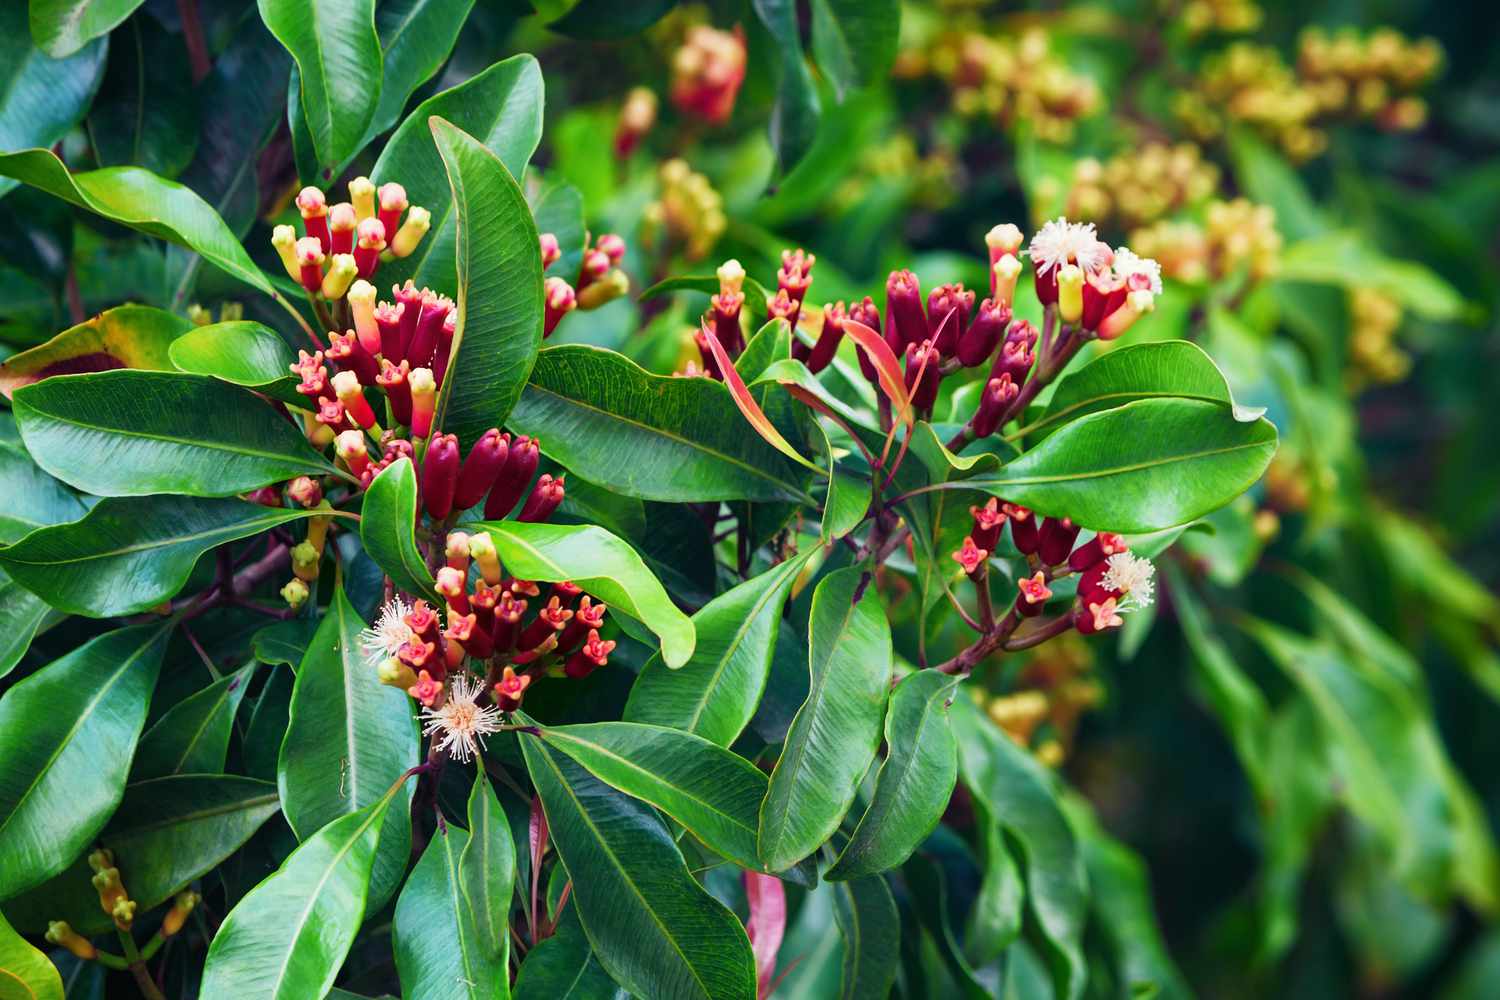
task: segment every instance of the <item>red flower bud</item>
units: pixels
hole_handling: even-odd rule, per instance
[[[359,340],[355,332],[351,330],[343,334],[331,331],[329,335],[330,345],[325,355],[342,370],[353,372],[360,383],[366,386],[374,386],[379,372],[379,364]]]
[[[563,500],[565,493],[565,485],[562,476],[555,479],[548,474],[543,474],[537,481],[531,494],[518,517],[519,522],[543,522],[549,519]]]
[[[812,280],[811,270],[817,258],[799,248],[794,251],[782,250],[782,266],[778,272],[778,290],[786,292],[790,298],[800,305],[804,300]]]
[[[1079,547],[1069,556],[1068,563],[1070,568],[1077,572],[1081,572],[1098,563],[1103,563],[1109,556],[1128,550],[1122,535],[1109,532],[1101,532]]]
[[[1035,361],[1035,354],[1031,345],[1024,339],[1018,339],[1008,336],[990,369],[991,379],[1007,374],[1017,387],[1023,385]]]
[[[785,289],[780,289],[767,305],[768,315],[768,320],[779,318],[785,319],[791,327],[795,330],[800,314],[801,302],[791,297]]]
[[[590,597],[585,595],[559,641],[559,649],[571,650],[583,641],[588,632],[602,627],[606,616],[607,606],[603,603],[593,603]]]
[[[423,466],[422,494],[426,511],[435,520],[446,518],[453,510],[460,465],[457,437],[451,434],[434,434],[428,443]]]
[[[979,438],[987,437],[996,432],[1004,415],[1019,394],[1019,390],[1011,380],[1010,374],[1006,373],[997,378],[991,378],[982,391],[980,402],[970,423],[974,435]]]
[[[442,566],[436,574],[435,589],[445,600],[451,611],[460,614],[469,614],[472,610],[468,597],[465,573],[448,566]]]
[[[1024,617],[1033,617],[1040,614],[1046,602],[1052,595],[1051,589],[1047,586],[1045,574],[1039,571],[1029,578],[1023,578],[1018,581],[1018,594],[1015,605],[1017,613]]]
[[[454,506],[460,510],[467,510],[480,502],[493,486],[496,478],[504,468],[509,454],[510,436],[492,427],[472,446],[463,463],[454,495]]]
[[[727,353],[732,357],[737,357],[744,347],[740,321],[740,317],[744,296],[742,292],[734,291],[722,291],[711,296],[711,310],[713,315],[714,333]]]
[[[298,240],[295,247],[299,268],[299,279],[304,288],[309,292],[315,294],[320,292],[323,279],[323,265],[326,258],[325,253],[317,238],[310,236]]]
[[[554,276],[546,279],[544,283],[544,338],[550,336],[563,317],[577,307],[577,298],[574,289],[562,278]]]
[[[566,675],[571,678],[580,679],[586,677],[596,669],[607,664],[609,655],[617,645],[613,640],[601,640],[597,632],[591,630],[582,648],[569,657],[564,669]]]
[[[985,564],[990,552],[976,544],[973,535],[966,537],[961,548],[952,553],[952,558],[959,563],[970,577],[975,577]]]
[[[549,635],[563,633],[575,613],[563,606],[560,598],[554,596],[539,610],[535,619],[522,633],[518,646],[524,650],[534,649],[546,640]]]
[[[407,351],[415,332],[420,317],[424,290],[416,288],[409,278],[403,286],[392,286],[392,293],[398,305],[402,306],[399,344],[396,354],[389,355],[394,362],[407,358]]]
[[[544,270],[561,258],[561,249],[556,236],[552,233],[540,233],[539,238],[539,246],[542,264]]]
[[[539,445],[524,434],[511,442],[506,464],[499,474],[485,504],[484,515],[486,520],[502,520],[512,511],[529,486],[539,461]]]
[[[404,307],[401,303],[394,304],[382,302],[375,307],[373,315],[379,336],[381,358],[395,363],[401,358],[402,350],[401,329],[404,317]]]
[[[1049,518],[1045,519],[1040,529],[1038,554],[1044,565],[1051,566],[1061,564],[1067,559],[1080,530],[1069,518]]]
[[[380,186],[377,193],[378,199],[378,219],[381,223],[384,237],[393,236],[398,230],[401,216],[409,205],[404,187],[398,183],[388,182]]]
[[[1009,307],[997,305],[993,299],[986,299],[981,304],[972,324],[959,340],[957,355],[964,367],[977,367],[985,363],[1000,342],[1013,316]]]
[[[346,415],[343,403],[337,399],[333,399],[326,397],[319,397],[316,421],[336,430],[342,429],[346,422]]]
[[[453,343],[456,333],[457,312],[456,303],[443,321],[433,361],[433,372],[435,380],[440,387],[451,359]]]
[[[930,340],[925,340],[918,344],[908,346],[905,353],[906,361],[905,379],[911,398],[912,405],[919,411],[930,411],[936,399],[941,377],[939,369],[940,359],[938,352]]]
[[[403,623],[424,641],[436,642],[439,631],[439,620],[436,612],[429,603],[419,598],[410,610],[402,619]]]
[[[625,240],[617,234],[607,233],[598,237],[595,244],[597,249],[605,253],[613,265],[618,265],[624,257],[626,250]]]
[[[360,278],[369,279],[378,266],[380,253],[386,249],[386,231],[377,219],[366,219],[359,223],[356,231],[357,237],[353,253]]]
[[[928,324],[923,312],[919,282],[916,276],[909,270],[892,271],[888,278],[886,289],[887,299],[887,323],[886,340],[898,355],[909,345],[919,343],[928,337]]]
[[[302,380],[296,388],[298,392],[311,398],[315,398],[324,394],[328,387],[326,370],[324,366],[324,353],[320,351],[310,354],[304,350],[299,350],[299,361],[289,366],[290,371]]]
[[[1006,521],[1006,515],[999,507],[999,501],[992,496],[983,507],[971,506],[970,513],[974,520],[974,526],[971,535],[978,547],[994,552],[998,542],[1000,533]]]
[[[862,302],[855,302],[849,306],[848,319],[858,322],[874,330],[880,330],[880,313],[870,297],[866,296]],[[870,383],[878,387],[878,374],[875,367],[862,348],[856,347],[856,356],[861,372]]]
[[[1005,503],[1001,505],[1010,522],[1013,542],[1018,551],[1024,555],[1035,554],[1039,545],[1039,532],[1036,518],[1031,510],[1022,506]]]
[[[328,222],[330,233],[332,254],[352,254],[356,229],[358,222],[353,204],[345,202],[334,205],[329,211]]]
[[[1123,625],[1123,618],[1118,614],[1116,598],[1110,597],[1098,602],[1080,600],[1080,606],[1073,611],[1073,624],[1080,633],[1086,635],[1093,634]]]
[[[296,198],[296,204],[304,223],[304,228],[307,236],[317,239],[322,252],[326,254],[332,252],[332,245],[327,218],[328,210],[323,192],[315,187],[303,187]]]
[[[510,590],[505,590],[494,608],[494,630],[493,634],[495,649],[500,652],[508,651],[514,647],[519,633],[519,623],[526,610],[528,601],[517,598]]]
[[[956,354],[975,302],[975,292],[965,290],[961,284],[947,284],[934,289],[928,296],[928,337],[932,339],[942,357],[951,357]],[[956,313],[952,321],[946,322],[950,313]]]
[[[384,389],[391,404],[392,413],[398,423],[409,426],[412,419],[412,401],[408,377],[410,368],[409,363],[403,360],[399,365],[393,364],[389,358],[381,358],[381,371],[377,377],[377,383]]]
[[[511,666],[507,666],[503,669],[502,678],[494,684],[494,691],[497,707],[506,712],[513,711],[520,707],[525,692],[532,678],[526,674],[517,674]]]
[[[808,354],[806,363],[809,370],[816,374],[826,368],[835,356],[838,346],[844,334],[843,324],[846,317],[845,307],[841,301],[825,308],[823,325],[819,338]]]
[[[316,507],[323,500],[323,491],[318,481],[306,476],[299,476],[289,483],[287,492],[292,499],[301,506],[308,509]]]
[[[451,300],[424,289],[421,300],[420,314],[412,337],[406,348],[406,359],[411,362],[413,368],[430,367],[441,333],[442,325],[454,304]]]

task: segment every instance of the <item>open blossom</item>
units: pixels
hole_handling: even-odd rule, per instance
[[[1068,264],[1074,264],[1087,274],[1098,272],[1110,263],[1110,248],[1099,240],[1093,223],[1072,223],[1060,216],[1054,220],[1045,223],[1029,242],[1028,251],[1038,275],[1046,275]]]
[[[375,663],[397,655],[404,645],[415,636],[405,619],[414,610],[401,597],[395,597],[383,607],[375,625],[362,631],[360,637],[360,644],[370,662]]]
[[[1125,283],[1128,289],[1144,288],[1156,295],[1162,294],[1161,266],[1156,260],[1138,256],[1127,247],[1122,246],[1114,251],[1113,268],[1116,277]]]
[[[424,736],[441,735],[436,748],[463,762],[468,762],[485,746],[484,737],[497,732],[502,724],[499,711],[493,705],[479,706],[476,699],[485,687],[466,673],[460,673],[452,679],[447,698],[438,708],[425,707],[422,711]]]
[[[1125,551],[1108,556],[1106,569],[1100,581],[1106,589],[1126,596],[1125,600],[1118,603],[1118,610],[1122,611],[1149,606],[1153,602],[1155,568],[1149,560]]]

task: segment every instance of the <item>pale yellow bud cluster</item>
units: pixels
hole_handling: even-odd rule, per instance
[[[1241,34],[1252,31],[1259,27],[1263,19],[1263,9],[1252,0],[1188,0],[1181,8],[1179,16],[1181,23],[1190,36],[1197,37],[1211,32],[1223,34]]]
[[[1204,224],[1183,220],[1163,221],[1132,231],[1128,244],[1138,254],[1156,259],[1167,277],[1193,283],[1219,280],[1244,271],[1252,281],[1262,280],[1277,272],[1283,239],[1276,227],[1274,210],[1241,198],[1230,201],[1215,200],[1208,203],[1203,212]]]
[[[1153,141],[1138,149],[1121,153],[1104,162],[1089,157],[1075,163],[1073,185],[1068,195],[1066,213],[1069,217],[1095,219],[1102,227],[1113,221],[1121,228],[1146,225],[1178,211],[1201,203],[1216,191],[1219,180],[1218,166],[1204,160],[1197,145],[1187,142],[1170,145]]]
[[[1305,31],[1300,38],[1297,65],[1298,73],[1317,98],[1321,114],[1346,115],[1371,120],[1390,131],[1409,130],[1420,126],[1427,117],[1426,102],[1410,93],[1430,82],[1441,68],[1444,53],[1436,41],[1430,38],[1412,41],[1391,28],[1378,28],[1365,37],[1347,29],[1331,36],[1316,28]]]
[[[1318,155],[1326,148],[1327,136],[1313,124],[1321,106],[1316,95],[1301,82],[1275,49],[1238,41],[1206,61],[1195,86],[1180,92],[1174,103],[1174,111],[1185,126],[1201,140],[1221,135],[1227,120],[1249,125],[1279,145],[1292,158],[1299,161]]]
[[[658,174],[660,193],[658,199],[645,207],[642,216],[642,239],[646,246],[655,249],[662,246],[679,247],[689,260],[698,260],[708,255],[728,224],[721,197],[705,176],[692,170],[685,160],[678,158],[663,163]]]
[[[954,109],[963,116],[991,118],[1004,128],[1023,122],[1042,140],[1061,143],[1071,139],[1077,121],[1101,109],[1101,93],[1093,78],[1074,72],[1063,60],[1051,52],[1048,34],[1040,28],[1030,28],[1016,38],[997,38],[975,31],[952,33],[937,39],[928,52],[906,52],[896,68],[900,76],[935,75],[949,85]]]
[[[1404,379],[1411,369],[1411,358],[1396,342],[1394,337],[1402,318],[1402,308],[1397,300],[1373,288],[1357,287],[1350,290],[1348,297],[1350,332],[1348,344],[1349,373],[1348,378],[1354,389],[1368,383],[1387,384]]]

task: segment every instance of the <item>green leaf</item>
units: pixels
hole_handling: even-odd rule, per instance
[[[202,554],[219,545],[256,534],[315,513],[301,508],[273,508],[236,499],[159,496],[105,498],[78,521],[39,529],[13,545],[0,547],[0,568],[59,610],[98,618],[129,614],[149,609],[179,592]]]
[[[790,171],[809,150],[816,135],[821,114],[821,102],[803,53],[795,3],[791,0],[753,0],[754,11],[769,35],[771,53],[751,52],[751,60],[777,58],[777,96],[770,124],[770,135],[783,171]]]
[[[721,284],[716,274],[702,275],[679,275],[665,279],[647,288],[638,295],[639,301],[646,301],[667,294],[682,291],[694,291],[710,296],[718,293]],[[748,274],[744,279],[742,289],[746,297],[746,307],[752,315],[760,315],[772,297],[761,284]]]
[[[300,102],[320,166],[329,167],[340,164],[359,150],[366,128],[373,117],[382,87],[382,52],[374,21],[375,0],[257,0],[263,22],[296,60],[301,82]]]
[[[186,373],[209,376],[270,395],[305,408],[309,401],[294,390],[297,380],[289,372],[290,365],[297,359],[284,339],[270,328],[254,321],[230,321],[193,328],[172,343],[168,353],[172,367]]]
[[[528,952],[517,976],[513,993],[517,1000],[629,1000],[629,994],[620,988],[598,962],[578,918],[576,906],[563,909],[556,933]]]
[[[542,273],[537,234],[523,193],[501,159],[481,142],[443,119],[433,119],[431,129],[451,186],[456,219],[455,242],[457,319],[450,365],[439,391],[433,425],[458,436],[462,448],[470,447],[488,429],[504,421],[519,397],[540,349],[543,316]]]
[[[395,130],[369,175],[377,184],[395,180],[404,186],[411,204],[424,206],[432,213],[429,233],[410,256],[381,265],[381,280],[399,283],[410,277],[418,284],[454,292],[457,218],[452,191],[428,121],[436,115],[474,137],[499,157],[513,178],[521,178],[542,134],[543,77],[534,57],[524,53],[497,63],[461,84],[437,94],[418,105]]]
[[[7,497],[5,508],[0,510],[0,543],[12,542],[37,529],[76,520],[87,514],[88,508],[79,496],[63,484],[40,469],[19,442],[0,442],[0,495]]]
[[[1036,923],[1058,997],[1075,1000],[1083,994],[1086,970],[1082,947],[1088,897],[1086,873],[1076,841],[1052,791],[1052,776],[1031,756],[985,718],[970,698],[960,697],[954,701],[949,714],[958,737],[960,774],[966,786],[1006,831],[1017,846],[1025,873],[1028,911]]]
[[[64,164],[48,149],[30,149],[0,155],[0,174],[27,183],[74,205],[141,232],[192,249],[230,275],[271,296],[275,291],[268,278],[258,269],[222,218],[191,189],[137,167],[110,167],[71,175]]]
[[[1235,406],[1228,382],[1205,351],[1188,341],[1162,341],[1124,346],[1107,352],[1059,381],[1042,418],[1024,428],[1023,433],[1050,432],[1064,422],[1140,399],[1171,397],[1195,399]],[[1264,413],[1264,409],[1235,407],[1234,418],[1248,423]]]
[[[131,782],[179,774],[218,774],[224,770],[230,737],[238,708],[258,664],[253,660],[240,670],[209,685],[173,706],[141,738],[130,772]]]
[[[383,61],[383,79],[378,104],[358,148],[363,147],[396,124],[407,101],[415,91],[437,73],[447,59],[474,4],[474,0],[397,0],[378,5],[375,14]]]
[[[207,497],[225,496],[303,475],[318,476],[338,471],[308,444],[301,429],[250,392],[207,377],[175,373],[122,370],[53,379],[17,390],[12,400],[24,442],[43,468],[76,488],[103,496],[144,496],[159,493],[177,493]]]
[[[903,863],[936,826],[948,804],[957,778],[957,747],[948,718],[948,704],[955,696],[957,679],[931,670],[918,670],[895,687],[885,721],[886,758],[877,772],[875,790],[869,806],[832,868],[823,876],[830,881],[880,873]]]
[[[85,113],[102,79],[106,63],[107,42],[99,38],[62,59],[47,55],[34,44],[28,21],[26,4],[13,3],[0,5],[0,151],[35,147],[48,148],[60,140]],[[0,179],[0,195],[16,187],[14,180]]]
[[[889,996],[900,963],[901,947],[901,923],[894,899],[883,878],[871,876],[835,883],[834,914],[844,942],[839,995],[842,1000],[860,1000]]]
[[[9,1000],[64,1000],[63,984],[58,970],[46,956],[23,939],[4,918],[0,916],[0,995]]]
[[[381,828],[394,794],[386,794],[362,809],[332,821],[299,845],[277,871],[246,894],[225,917],[208,950],[199,995],[206,997],[232,996],[240,1000],[299,1000],[326,995],[344,961],[364,915]]]
[[[756,996],[756,968],[748,939],[736,916],[697,883],[664,825],[652,810],[596,780],[578,765],[537,740],[523,739],[521,745],[528,769],[544,807],[554,844],[573,884],[572,900],[599,962],[612,977],[634,995],[658,998],[701,998],[705,1000],[750,1000]]]
[[[757,810],[767,788],[767,777],[746,759],[698,736],[668,728],[628,722],[605,722],[582,725],[543,727],[540,737],[585,767],[596,778],[667,813],[711,849],[747,869],[760,870],[756,849]]]
[[[592,525],[565,525],[507,521],[477,523],[475,528],[489,533],[508,573],[519,579],[547,582],[570,581],[595,598],[644,623],[661,640],[661,653],[668,666],[681,666],[694,651],[695,633],[693,622],[674,605],[659,582],[627,543],[600,527]]]
[[[1349,288],[1374,288],[1388,295],[1416,315],[1432,320],[1453,320],[1463,318],[1472,309],[1456,289],[1434,271],[1417,262],[1393,259],[1381,253],[1358,232],[1340,231],[1323,234],[1289,246],[1279,257],[1277,278],[1284,281],[1303,281]]]
[[[458,826],[440,825],[405,883],[395,908],[392,930],[395,959],[404,997],[464,997],[470,1000],[500,1000],[510,995],[505,953],[497,955],[482,944],[460,874],[460,859],[469,845],[470,835]]]
[[[85,124],[98,166],[138,166],[168,178],[177,177],[193,158],[198,140],[199,108],[192,80],[186,46],[180,34],[166,31],[151,17],[136,17],[123,27],[111,46],[104,80]]]
[[[548,25],[548,30],[577,39],[596,41],[616,41],[643,31],[659,20],[675,6],[673,0],[636,0],[626,5],[613,0],[580,0],[564,16]]]
[[[815,550],[788,560],[714,598],[692,616],[696,639],[692,656],[678,669],[669,668],[658,653],[648,660],[633,685],[622,716],[627,721],[677,728],[725,747],[731,746],[754,715],[765,689],[783,608],[793,583]]]
[[[262,662],[269,664],[284,664],[295,670],[302,660],[319,624],[317,620],[308,618],[296,618],[264,627],[257,631],[251,639],[251,648],[254,656]]]
[[[51,611],[46,602],[0,571],[0,678],[6,676],[27,652],[33,639]]]
[[[42,49],[56,60],[72,55],[95,38],[107,35],[141,5],[142,0],[32,0],[29,7],[31,35]]]
[[[803,486],[807,474],[754,434],[748,434],[727,389],[718,381],[652,375],[615,352],[581,344],[543,350],[509,422],[513,429],[540,439],[543,451],[567,467],[586,471],[591,481],[631,496],[663,501],[748,500],[786,500],[813,503]]]
[[[467,811],[469,839],[460,856],[457,877],[459,887],[472,918],[474,938],[483,954],[499,959],[502,970],[506,967],[509,951],[509,912],[516,872],[515,845],[507,817],[491,786],[481,762],[468,800]]]
[[[172,343],[194,327],[189,321],[166,311],[147,306],[127,305],[105,311],[89,320],[61,332],[45,343],[14,355],[0,363],[0,392],[10,399],[15,389],[52,376],[124,368],[172,371],[174,367],[169,354]]]
[[[858,786],[876,755],[892,673],[892,645],[889,624],[876,591],[861,567],[849,567],[829,574],[816,585],[809,620],[809,694],[791,723],[759,814],[759,854],[769,871],[788,869],[817,849],[837,828],[852,803]]]
[[[236,775],[177,775],[127,785],[118,810],[98,838],[125,871],[131,898],[137,902],[140,914],[149,911],[212,870],[242,846],[280,807],[275,784]],[[50,920],[66,919],[79,933],[90,936],[112,931],[113,921],[100,908],[97,894],[89,882],[93,873],[84,858],[79,857],[63,873],[4,904],[6,915],[27,933],[44,933]]]
[[[1258,480],[1278,446],[1276,428],[1262,417],[1251,424],[1236,421],[1229,406],[1193,399],[1143,399],[1073,420],[997,472],[942,485],[952,488],[982,489],[1048,516],[1066,516],[1095,531],[1151,532],[1187,523],[1228,503]]]
[[[142,728],[169,632],[162,624],[116,630],[97,637],[11,687],[0,699],[0,758],[7,762],[0,786],[0,900],[8,898],[61,872],[92,840],[120,803],[131,758]]]
[[[290,699],[295,677],[293,664],[291,669],[273,669],[253,707],[243,735],[241,753],[244,772],[253,777],[274,781],[280,742],[284,737],[289,717]],[[258,660],[265,663],[264,658],[257,655]]]
[[[435,582],[420,551],[416,547],[414,528],[418,517],[416,477],[411,460],[404,458],[383,469],[370,483],[363,502],[360,526],[360,537],[366,551],[401,591],[435,601]]]
[[[419,742],[408,695],[379,682],[375,667],[361,651],[359,636],[365,626],[340,588],[298,669],[292,695],[287,730],[280,749],[277,779],[286,820],[303,842],[337,818],[354,813],[378,801],[392,781],[419,761]],[[382,905],[400,883],[410,848],[409,785],[397,793],[397,812],[381,832],[370,893],[372,905]]]
[[[1330,224],[1295,169],[1262,139],[1245,129],[1234,129],[1229,136],[1229,150],[1234,167],[1234,175],[1247,197],[1256,202],[1269,205],[1274,211],[1277,228],[1289,242],[1296,242],[1326,230]]]
[[[841,103],[849,90],[875,85],[885,80],[895,59],[901,19],[900,0],[812,0],[812,49],[819,68],[833,83]]]

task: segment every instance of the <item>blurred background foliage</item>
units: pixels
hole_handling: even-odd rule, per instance
[[[1109,642],[1062,641],[978,673],[989,717],[1066,779],[1074,821],[1116,838],[1085,840],[1095,908],[1087,947],[1156,966],[1162,992],[1220,996],[1500,996],[1500,870],[1492,831],[1500,808],[1500,629],[1500,452],[1492,446],[1499,346],[1496,255],[1500,221],[1500,17],[1483,3],[1216,0],[1028,3],[762,0],[712,3],[477,0],[451,48],[406,107],[519,51],[539,57],[547,86],[545,134],[529,179],[534,203],[581,204],[589,230],[624,234],[633,291],[736,257],[765,282],[784,247],[803,246],[819,257],[810,303],[877,295],[890,269],[912,267],[928,289],[948,280],[984,287],[983,233],[1000,221],[1030,227],[1059,213],[1098,223],[1102,237],[1163,261],[1168,294],[1122,341],[1190,338],[1211,351],[1242,402],[1267,407],[1283,443],[1269,474],[1246,498],[1187,530],[1164,560],[1163,601]],[[300,183],[322,180],[286,124],[288,59],[245,2],[197,5],[214,68],[196,83],[177,2],[148,0],[119,29],[68,57],[57,87],[78,112],[0,136],[0,148],[58,144],[72,167],[139,163],[197,189],[274,270],[267,238]],[[213,308],[243,292],[187,254],[133,236],[34,191],[17,188],[0,200],[0,357],[119,301]],[[565,319],[552,341],[609,345],[664,373],[696,359],[690,332],[708,297],[691,292],[642,300],[633,294]],[[745,82],[726,110],[682,97],[703,65],[743,57]],[[816,894],[795,900],[785,955],[830,933],[831,906]],[[1143,879],[1181,983],[1164,957],[1128,947],[1145,903]],[[925,636],[909,601],[896,606],[899,651],[914,660]],[[24,4],[0,9],[0,47],[25,37]],[[820,996],[812,961],[777,995]],[[1009,978],[1014,995],[1030,995],[1024,954]],[[1090,996],[1120,995],[1104,975],[1090,978]],[[344,172],[367,171],[379,143]]]

